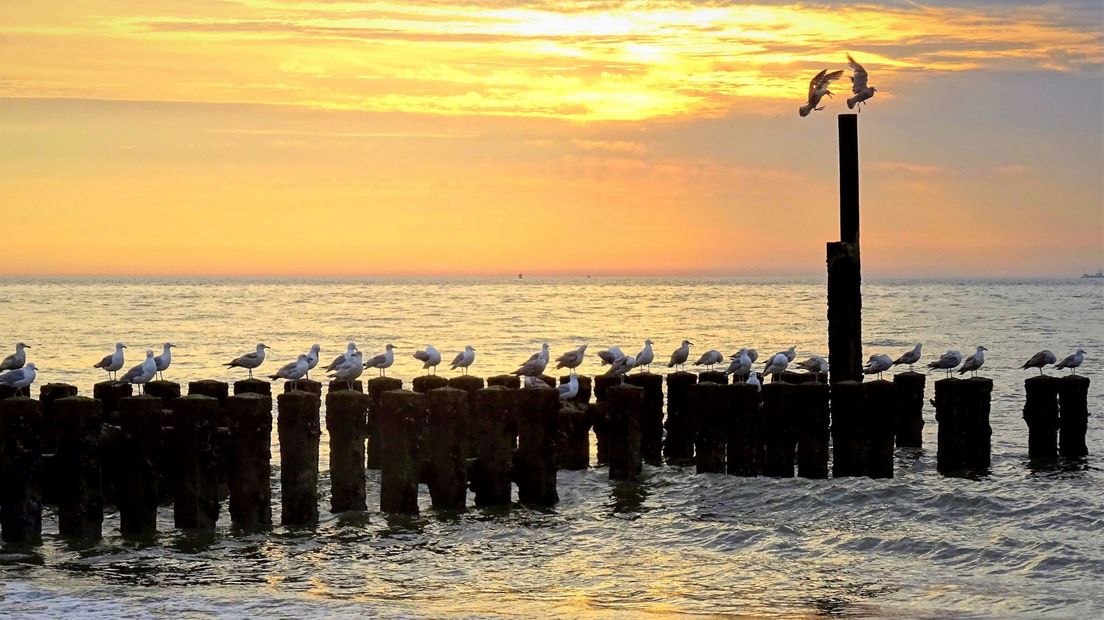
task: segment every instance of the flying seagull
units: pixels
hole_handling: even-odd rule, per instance
[[[854,109],[856,105],[862,104],[873,96],[877,89],[868,85],[868,72],[848,54],[847,58],[853,73],[850,79],[853,84],[852,91],[854,95],[846,101],[849,109]]]
[[[1021,369],[1034,368],[1038,369],[1041,376],[1043,373],[1043,367],[1057,362],[1056,354],[1048,350],[1044,350],[1037,353],[1024,363]]]
[[[799,113],[801,117],[806,117],[813,111],[823,110],[823,107],[818,107],[822,98],[826,96],[831,98],[832,94],[829,89],[831,83],[842,76],[843,70],[834,71],[829,73],[827,69],[823,69],[817,75],[813,77],[809,84],[807,103],[799,108]]]

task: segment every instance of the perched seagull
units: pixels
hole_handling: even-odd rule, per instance
[[[309,379],[309,371],[314,369],[318,364],[320,360],[320,345],[316,343],[311,346],[310,351],[306,354],[308,365],[306,374],[306,378]]]
[[[750,356],[748,349],[742,347],[739,352],[731,357],[732,361],[726,371],[726,374],[732,374],[735,376],[747,376],[751,371],[753,361]]]
[[[936,369],[945,371],[948,377],[953,369],[957,367],[962,361],[962,353],[956,350],[949,350],[937,360],[929,363],[927,367],[931,370]]]
[[[36,365],[33,362],[25,364],[22,368],[10,370],[0,374],[0,385],[11,387],[20,390],[32,384],[36,377]]]
[[[817,75],[813,77],[809,84],[807,103],[799,108],[799,113],[801,117],[806,117],[813,111],[818,111],[823,109],[823,107],[818,107],[823,96],[833,97],[829,89],[831,83],[842,76],[844,70],[839,70],[830,72],[826,69],[822,69]]]
[[[897,359],[893,363],[894,366],[904,364],[908,365],[910,372],[913,370],[913,365],[921,359],[921,353],[922,343],[917,343],[913,349],[903,354]]]
[[[155,362],[156,370],[160,375],[163,381],[163,372],[168,369],[171,363],[171,349],[176,346],[170,342],[163,343],[163,349],[162,353],[154,358]]]
[[[1048,350],[1044,350],[1037,353],[1024,363],[1021,369],[1034,368],[1038,369],[1041,376],[1043,373],[1043,367],[1057,362],[1056,354]]]
[[[255,351],[243,355],[223,365],[230,368],[238,367],[247,369],[250,379],[253,379],[252,370],[260,366],[263,362],[265,358],[265,350],[271,348],[262,343],[258,343]]]
[[[693,343],[688,340],[683,340],[680,347],[673,351],[669,362],[667,366],[670,368],[684,365],[688,358],[690,347]]]
[[[530,357],[528,361],[531,361],[540,358],[547,365],[550,360],[549,343],[546,342],[542,344],[541,350],[535,353]]]
[[[423,369],[432,369],[432,373],[435,374],[436,368],[441,362],[441,353],[433,346],[427,344],[425,350],[416,351],[412,356],[423,363]]]
[[[882,354],[871,355],[867,363],[864,367],[864,373],[870,375],[877,374],[880,381],[882,378],[882,373],[892,367],[894,363],[892,359],[888,355]]]
[[[557,358],[557,362],[556,369],[567,368],[573,376],[576,371],[577,367],[582,364],[588,344],[583,344],[577,348],[562,355]]]
[[[698,360],[695,364],[697,366],[708,366],[711,370],[714,365],[723,362],[724,357],[718,350],[709,350],[700,356]]]
[[[747,352],[749,358],[753,363],[757,360],[759,356],[757,350],[749,348]]]
[[[827,373],[829,370],[829,365],[827,360],[823,357],[813,355],[806,360],[798,363],[797,367],[810,373],[816,374],[819,373]]]
[[[1058,363],[1055,367],[1058,370],[1067,368],[1071,370],[1071,374],[1076,374],[1075,369],[1079,367],[1083,362],[1085,354],[1085,350],[1078,348],[1075,353],[1068,356]]]
[[[133,367],[125,373],[123,377],[116,382],[121,384],[139,385],[139,394],[142,394],[142,386],[152,380],[157,371],[154,356],[152,349],[147,349],[146,357],[142,363]]]
[[[611,346],[608,350],[599,351],[597,354],[601,361],[601,365],[611,365],[616,360],[625,356],[619,347],[615,346]]]
[[[610,368],[605,374],[605,376],[615,377],[618,376],[623,378],[630,370],[639,365],[636,358],[630,355],[631,356],[624,356],[614,361]]]
[[[579,384],[577,375],[571,374],[567,383],[558,386],[559,396],[560,400],[566,400],[575,398],[578,394],[579,390]]]
[[[646,339],[642,350],[633,358],[635,367],[647,367],[650,372],[650,364],[654,361],[654,352],[652,348],[653,342],[651,339]]]
[[[757,391],[762,391],[761,382],[757,373],[751,372],[748,377],[746,383],[750,385],[754,385],[757,389]]]
[[[521,365],[513,374],[520,376],[533,377],[538,377],[543,374],[547,365],[547,361],[538,354],[537,354]]]
[[[984,363],[984,352],[988,350],[983,346],[978,345],[975,354],[969,356],[958,371],[958,374],[963,374],[970,371],[976,378],[976,372]]]
[[[393,364],[394,360],[393,350],[395,348],[393,344],[387,344],[385,348],[385,352],[377,355],[371,358],[363,364],[364,368],[377,368],[380,372],[380,376],[385,376],[386,370]]]
[[[269,376],[270,380],[283,379],[290,381],[294,384],[300,379],[304,378],[309,369],[309,360],[307,354],[300,354],[295,361],[284,365],[274,374]]]
[[[464,350],[455,357],[450,367],[452,369],[461,368],[463,374],[468,374],[468,369],[474,361],[475,357],[475,350],[471,345],[467,345]]]
[[[333,371],[347,362],[347,361],[357,349],[355,342],[350,341],[347,346],[346,352],[338,356],[326,367],[323,369],[328,372]]]
[[[780,373],[785,371],[790,361],[785,352],[780,352],[771,357],[765,364],[763,372],[763,376]]]
[[[0,371],[16,370],[23,367],[26,362],[26,355],[24,351],[25,348],[32,348],[22,342],[18,342],[15,347],[15,353],[6,357],[0,364]]]
[[[847,100],[848,109],[854,109],[856,105],[860,104],[873,97],[877,89],[868,85],[868,72],[848,54],[847,58],[853,73],[850,79],[853,84],[852,91],[855,95]]]
[[[344,363],[335,368],[330,375],[333,381],[343,382],[350,384],[362,375],[364,368],[362,361],[362,353],[358,350],[354,350],[346,359]]]
[[[782,351],[777,353],[785,356],[788,362],[793,362],[796,357],[796,346],[792,346],[785,351]]]
[[[106,356],[93,366],[95,368],[101,368],[109,373],[109,378],[113,378],[116,374],[124,365],[124,356],[123,351],[126,347],[123,343],[117,342],[113,353]]]
[[[539,376],[525,376],[523,382],[523,387],[529,388],[552,387],[544,379]]]

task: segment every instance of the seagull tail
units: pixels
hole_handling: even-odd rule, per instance
[[[856,99],[857,98],[854,97],[847,99],[847,105],[849,109],[854,109],[854,108],[856,104]]]

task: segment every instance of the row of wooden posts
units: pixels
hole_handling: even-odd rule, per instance
[[[464,510],[469,488],[478,507],[511,503],[514,484],[520,503],[547,506],[557,502],[556,470],[589,468],[592,429],[596,439],[598,465],[608,465],[610,480],[636,480],[644,464],[696,465],[696,471],[748,476],[827,478],[830,472],[834,476],[893,477],[895,447],[922,447],[925,374],[903,372],[890,381],[824,383],[825,377],[784,372],[768,385],[728,384],[722,372],[666,374],[641,373],[624,378],[579,377],[579,396],[564,403],[553,388],[520,388],[517,376],[473,377],[418,376],[408,392],[398,378],[378,377],[361,384],[330,383],[326,398],[332,512],[367,510],[366,469],[380,469],[380,506],[385,513],[418,513],[418,484],[427,484],[434,509]],[[172,503],[176,527],[213,530],[226,497],[233,526],[250,529],[271,526],[271,385],[267,382],[247,379],[233,384],[206,380],[189,383],[187,397],[175,382],[151,382],[143,396],[132,396],[130,385],[95,384],[93,398],[80,397],[74,385],[42,385],[38,401],[20,394],[0,393],[0,534],[7,543],[35,543],[40,540],[43,504],[57,505],[58,531],[63,537],[100,538],[105,503],[117,507],[124,536],[154,535],[158,506]],[[309,525],[318,521],[318,495],[321,383],[306,380],[287,384],[277,399],[282,521],[287,526]],[[934,403],[938,425],[937,469],[947,473],[982,473],[989,467],[991,379],[936,380]],[[1029,427],[1029,453],[1035,459],[1085,456],[1088,378],[1069,376],[1028,378],[1024,417]]]

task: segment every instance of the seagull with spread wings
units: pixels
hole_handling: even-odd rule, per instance
[[[873,97],[877,89],[868,85],[868,72],[848,54],[847,58],[853,73],[850,78],[853,84],[852,89],[854,96],[847,100],[848,109],[853,109],[858,105]]]
[[[806,117],[813,111],[818,111],[823,109],[823,107],[818,107],[822,98],[826,95],[831,98],[832,94],[829,89],[831,83],[842,76],[843,70],[834,71],[829,73],[827,69],[823,69],[810,81],[809,86],[807,103],[799,108],[799,113],[801,117]]]

